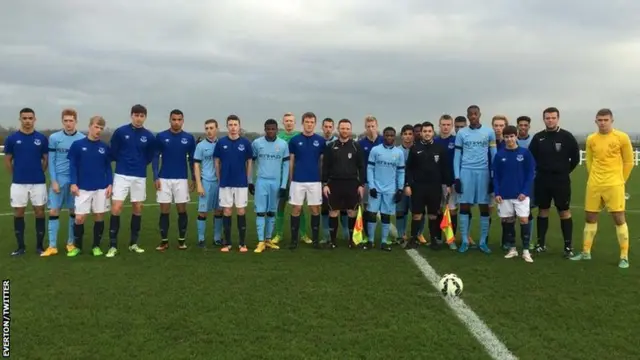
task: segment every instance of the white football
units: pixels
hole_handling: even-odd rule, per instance
[[[453,274],[444,274],[438,284],[438,288],[443,295],[453,297],[459,296],[463,290],[463,283],[461,279],[457,275]]]

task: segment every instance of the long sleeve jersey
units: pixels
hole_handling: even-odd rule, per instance
[[[365,167],[364,152],[358,143],[350,139],[345,142],[339,140],[331,143],[331,146],[327,146],[324,152],[322,175],[322,182],[326,184],[334,180],[354,180],[363,186],[366,182],[366,172]]]
[[[115,173],[121,175],[146,178],[148,165],[153,161],[156,150],[155,137],[152,132],[144,128],[137,128],[130,124],[126,124],[116,129],[112,135],[111,140],[111,151],[113,159],[116,164],[115,169]]]
[[[271,141],[264,136],[252,141],[253,158],[255,163],[257,179],[266,179],[273,180],[279,183],[281,188],[286,188],[288,180],[290,155],[288,145],[285,140],[278,138]]]
[[[50,135],[49,140],[49,148],[48,169],[50,181],[51,180],[63,185],[69,183],[70,177],[70,165],[67,155],[72,144],[76,141],[85,138],[85,135],[80,132],[76,131],[70,134],[66,133],[63,129]]]
[[[615,129],[608,134],[594,133],[587,138],[586,145],[586,166],[588,174],[588,178],[587,185],[594,187],[600,187],[619,186],[625,184],[629,177],[634,165],[634,159],[633,148],[629,136],[625,133]]]
[[[415,143],[410,149],[406,164],[405,186],[413,186],[419,184],[428,184],[432,185],[439,184],[450,186],[452,182],[450,165],[449,164],[447,150],[439,144],[432,141],[428,142],[424,141],[420,141]]]
[[[370,189],[375,189],[379,192],[385,194],[393,194],[398,190],[403,189],[405,181],[405,163],[404,154],[402,150],[392,145],[388,146],[381,144],[374,147],[369,154],[367,169],[367,181]]]
[[[517,199],[520,194],[531,196],[531,192],[535,171],[535,161],[530,152],[526,148],[520,147],[513,149],[509,149],[505,147],[497,152],[492,163],[494,191],[496,196],[500,196],[504,199]]]
[[[89,191],[104,189],[113,183],[113,176],[111,164],[111,157],[110,150],[107,144],[99,140],[91,140],[88,138],[84,138],[73,143],[68,153],[68,157],[70,166],[70,184],[76,184],[79,189]]]
[[[529,146],[529,150],[533,156],[536,162],[536,176],[555,176],[568,177],[572,171],[576,168],[580,161],[580,150],[577,142],[574,136],[568,131],[563,129],[558,128],[552,131],[546,130],[540,131],[534,135]]]

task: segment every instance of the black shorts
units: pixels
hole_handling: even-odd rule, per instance
[[[358,191],[359,183],[355,180],[333,180],[328,184],[330,191],[328,202],[328,207],[330,211],[343,210],[355,210],[361,200]]]
[[[534,182],[534,200],[536,205],[541,209],[550,209],[552,201],[558,211],[565,211],[570,209],[571,195],[571,182],[569,177],[559,177],[537,176]]]
[[[426,209],[426,213],[430,215],[436,215],[439,213],[442,202],[443,191],[441,185],[417,185],[411,187],[412,194],[411,199],[411,210],[412,214],[424,214]]]

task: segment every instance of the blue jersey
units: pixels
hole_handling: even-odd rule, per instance
[[[368,159],[367,178],[369,189],[375,189],[382,194],[393,194],[398,190],[404,188],[405,176],[405,156],[402,150],[394,146],[387,146],[382,144],[374,147],[370,152]]]
[[[205,139],[196,145],[194,156],[194,162],[198,163],[200,164],[201,180],[212,182],[218,181],[214,163],[214,156],[216,145],[218,142],[217,138],[213,141],[209,139]]]
[[[496,137],[496,152],[505,148],[506,148],[506,141],[503,139],[497,139]]]
[[[522,147],[518,147],[514,149],[509,149],[505,148],[498,151],[496,155],[492,166],[494,175],[493,179],[495,196],[500,196],[504,199],[517,199],[520,194],[530,196],[532,186],[534,177],[535,165],[535,161],[528,149]]]
[[[6,138],[5,143],[4,154],[12,156],[13,172],[12,183],[17,184],[46,184],[46,179],[42,161],[43,157],[47,155],[49,149],[48,140],[44,134],[35,131],[30,134],[26,134],[20,131],[17,131]]]
[[[270,142],[266,137],[262,136],[252,142],[252,147],[253,159],[257,162],[256,167],[257,177],[263,179],[273,180],[279,184],[282,189],[287,187],[289,168],[289,146],[285,140],[277,138]]]
[[[247,161],[252,159],[253,155],[251,149],[251,143],[246,137],[240,137],[234,140],[226,136],[218,141],[214,151],[214,158],[218,158],[220,165],[220,187],[228,187],[245,188],[248,186],[247,167]]]
[[[196,144],[194,136],[186,132],[182,131],[175,133],[170,130],[166,130],[157,134],[156,139],[156,144],[157,158],[153,163],[153,168],[154,179],[160,178],[165,179],[188,179],[189,168],[193,169],[194,153]],[[161,164],[159,172],[158,171],[158,164],[161,160]],[[192,169],[192,180],[194,178],[194,174]]]
[[[457,180],[460,176],[460,169],[475,170],[489,170],[491,158],[495,155],[496,151],[495,144],[496,140],[494,130],[481,126],[477,128],[466,127],[461,129],[456,135],[455,142],[454,171],[454,175]]]
[[[293,137],[289,142],[289,153],[294,156],[294,168],[292,176],[292,181],[299,182],[321,182],[320,167],[320,160],[326,146],[326,141],[322,136],[315,134],[308,136],[301,133]]]
[[[522,138],[518,137],[517,142],[519,147],[528,148],[531,142],[532,136],[528,134],[526,138]]]
[[[438,136],[434,138],[434,142],[441,145],[446,150],[448,155],[447,159],[449,162],[449,168],[453,171],[454,164],[455,150],[455,143],[456,135],[451,135],[445,138]],[[455,174],[451,174],[452,178]]]
[[[88,138],[84,138],[73,143],[67,155],[70,163],[70,184],[76,184],[79,189],[89,191],[104,189],[113,183],[113,176],[111,164],[111,157],[110,150],[107,144],[99,140],[91,140]]]
[[[63,129],[50,135],[49,140],[49,149],[48,168],[50,180],[53,182],[57,182],[60,184],[65,184],[69,183],[70,177],[70,167],[67,155],[72,143],[78,140],[85,138],[85,135],[77,131],[71,134],[67,134]]]
[[[383,136],[379,135],[372,141],[365,135],[364,137],[359,140],[358,139],[358,143],[362,149],[364,154],[365,166],[365,172],[367,167],[368,163],[368,160],[370,153],[375,146],[382,144],[384,139]]]
[[[152,162],[154,158],[156,149],[155,138],[151,132],[145,128],[137,128],[130,124],[126,124],[116,129],[112,135],[111,140],[111,152],[113,159],[116,163],[115,169],[115,173],[121,175],[146,178],[148,164]]]

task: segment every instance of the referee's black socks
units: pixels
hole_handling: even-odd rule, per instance
[[[428,218],[428,223],[430,235],[430,239],[432,243],[436,242],[441,239],[440,238],[442,230],[440,228],[440,222],[438,218],[437,217],[434,219]]]
[[[536,221],[537,229],[536,227],[537,233],[537,245],[544,247],[546,242],[546,235],[548,228],[549,221],[548,217],[542,217],[538,216]]]
[[[329,225],[331,242],[335,244],[337,236],[338,226],[338,217],[329,217]]]
[[[573,225],[572,218],[570,217],[565,219],[561,219],[560,222],[561,230],[563,235],[564,245],[565,248],[571,248],[572,246],[572,241]]]

